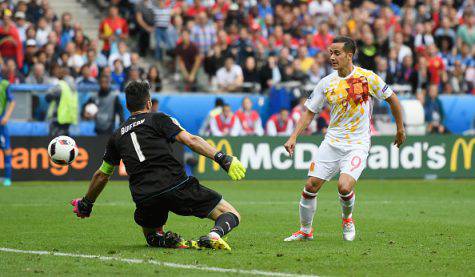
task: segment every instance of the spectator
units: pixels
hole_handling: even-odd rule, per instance
[[[320,23],[318,29],[318,33],[314,36],[312,44],[316,48],[321,51],[325,51],[332,42],[333,40],[333,36],[329,32],[328,24],[326,23]]]
[[[447,17],[443,17],[441,21],[441,26],[435,31],[434,36],[436,42],[440,41],[444,38],[448,38],[451,44],[451,45],[455,45],[456,41],[456,35],[455,31],[451,28],[451,23],[449,18]],[[438,45],[439,49],[442,45]]]
[[[305,107],[305,103],[307,99],[308,98],[303,96],[299,98],[299,102],[292,110],[290,116],[295,126],[301,117],[303,113],[307,111],[307,108]],[[310,124],[308,126],[302,133],[304,135],[311,135],[317,131],[317,122],[313,119]]]
[[[16,64],[14,60],[10,59],[6,61],[6,65],[2,70],[2,79],[8,80],[10,84],[16,84],[23,83],[24,79],[24,77],[18,69]]]
[[[434,39],[432,35],[432,20],[425,22],[424,24],[420,23],[416,25],[416,33],[414,41],[414,46],[417,48],[415,49],[419,48],[423,49],[426,47],[435,43]]]
[[[98,135],[108,135],[112,134],[116,127],[117,119],[118,117],[120,123],[124,122],[123,109],[121,105],[118,92],[112,91],[111,84],[109,77],[105,76],[101,76],[99,80],[99,85],[100,87],[96,101],[95,101],[98,108],[98,111],[95,118],[95,130]]]
[[[61,18],[61,22],[55,22],[55,28],[54,28],[57,34],[60,35],[60,46],[63,50],[64,49],[68,43],[72,41],[72,39],[74,36],[74,30],[72,24],[72,15],[68,12],[64,12]]]
[[[210,111],[205,119],[202,124],[199,131],[200,136],[209,136],[210,134],[210,125],[211,119],[218,115],[222,113],[222,109],[224,105],[224,102],[222,98],[218,97],[215,101],[215,104],[214,108]]]
[[[454,69],[450,76],[449,81],[455,93],[469,93],[470,89],[469,90],[469,85],[465,78],[465,71],[460,60],[456,60],[454,64]]]
[[[308,72],[313,64],[315,63],[315,60],[311,57],[308,56],[308,51],[306,47],[304,46],[302,46],[298,48],[298,54],[297,59],[299,60],[300,64],[300,71],[305,72],[303,73],[308,73]]]
[[[442,59],[438,54],[438,50],[434,43],[428,46],[428,69],[430,73],[430,83],[433,84],[439,85],[447,80],[447,78],[445,70],[445,65]]]
[[[213,77],[215,77],[218,69],[224,66],[225,57],[223,52],[225,51],[222,48],[219,44],[215,44],[212,50],[208,52],[208,53],[204,59],[204,69],[208,76],[209,81],[211,81]]]
[[[19,68],[22,68],[24,55],[23,54],[23,47],[18,29],[15,26],[15,24],[11,18],[12,16],[12,11],[8,9],[4,9],[2,13],[3,24],[0,27],[0,37],[4,37],[0,43],[0,54],[3,59],[14,59]]]
[[[76,86],[78,89],[80,91],[84,89],[88,89],[92,87],[94,87],[98,84],[97,80],[93,77],[91,75],[91,69],[89,65],[83,65],[80,70],[81,74],[76,80]]]
[[[263,136],[264,132],[261,119],[257,111],[252,109],[252,102],[249,97],[245,97],[242,101],[242,106],[235,114],[240,124],[241,130],[240,135],[252,135]]]
[[[150,85],[151,89],[151,91],[156,92],[157,92],[161,91],[162,87],[160,75],[157,65],[156,67],[155,65],[150,67],[147,75],[147,79]]]
[[[266,134],[270,136],[290,136],[294,128],[294,124],[292,119],[289,115],[289,111],[286,109],[281,109],[281,111],[280,112],[273,115],[268,119],[266,126]]]
[[[418,84],[418,74],[416,70],[414,69],[413,64],[413,59],[411,55],[408,55],[403,58],[402,67],[398,70],[397,75],[396,81],[398,84],[405,85],[410,85],[412,94],[415,95]]]
[[[127,68],[131,66],[131,55],[128,51],[128,47],[124,41],[122,41],[118,43],[118,51],[114,53],[111,53],[108,60],[109,66],[113,67],[113,63],[118,59],[120,59],[124,67]]]
[[[153,99],[151,100],[152,104],[151,112],[153,113],[157,113],[159,110],[159,100],[157,99]]]
[[[243,71],[243,91],[246,92],[250,92],[252,93],[258,91],[258,87],[260,82],[260,75],[258,70],[256,67],[256,62],[254,57],[250,56],[246,58],[245,65],[242,71]]]
[[[190,34],[188,30],[184,30],[182,34],[182,42],[176,46],[176,52],[178,59],[178,64],[184,83],[184,89],[187,91],[193,91],[198,89],[197,77],[198,71],[203,59],[202,55],[199,52],[198,48],[190,39]]]
[[[222,109],[222,113],[216,115],[210,119],[210,131],[212,136],[216,136],[220,137],[225,136],[238,136],[240,132],[240,125],[236,117],[234,116],[230,106],[225,103]]]
[[[443,124],[443,119],[444,114],[443,107],[440,100],[438,96],[438,85],[433,84],[429,86],[429,90],[428,94],[425,99],[424,105],[425,115],[425,121],[426,119],[428,133],[438,133],[440,134],[445,133],[445,128]]]
[[[129,31],[127,21],[123,18],[119,16],[119,10],[117,6],[109,6],[109,13],[108,17],[103,20],[100,24],[99,29],[99,37],[104,43],[102,51],[104,55],[108,57],[110,53],[113,46],[113,43],[117,43],[121,40],[127,39]]]
[[[21,11],[19,11],[15,13],[15,20],[16,26],[18,30],[20,37],[21,41],[24,42],[26,41],[26,31],[30,26],[30,25],[26,20],[25,13]]]
[[[377,60],[377,69],[375,73],[385,81],[386,83],[390,85],[394,83],[394,80],[395,76],[393,76],[389,70],[388,65],[388,63],[386,59],[382,57],[379,57]]]
[[[410,48],[406,45],[403,42],[403,35],[401,32],[397,32],[394,36],[393,41],[391,48],[393,48],[397,51],[398,61],[399,62],[401,63],[404,57],[408,55],[411,55],[412,57],[412,52]]]
[[[21,68],[21,71],[24,76],[28,75],[31,68],[35,62],[36,61],[37,45],[36,41],[33,39],[27,39],[26,44],[24,56],[23,68]]]
[[[227,57],[225,61],[225,65],[217,71],[218,89],[222,92],[235,92],[240,90],[243,82],[243,74],[242,70],[240,66],[234,63],[234,57]]]
[[[136,9],[135,19],[138,25],[138,51],[139,55],[143,57],[146,56],[150,46],[150,40],[151,34],[154,30],[154,16],[155,18],[153,7],[151,2],[152,0],[141,0],[136,4],[135,11]]]
[[[267,58],[267,62],[265,65],[261,70],[261,93],[266,91],[271,87],[276,84],[280,82],[281,80],[282,74],[281,76],[280,70],[277,63],[277,59],[275,56],[271,55]]]
[[[49,26],[47,21],[45,17],[41,17],[38,23],[38,26],[36,34],[36,40],[38,44],[39,47],[43,47],[48,41],[48,37],[51,31],[52,31],[51,26]]]
[[[201,53],[205,55],[210,51],[212,47],[217,41],[217,33],[215,28],[213,24],[209,20],[207,14],[203,11],[198,14],[196,19],[196,23],[193,28],[191,34],[191,39],[198,47]]]
[[[155,58],[161,61],[163,60],[162,46],[167,50],[173,49],[171,44],[167,34],[167,30],[170,24],[172,13],[172,5],[173,7],[176,1],[172,0],[167,7],[165,0],[154,0],[151,6],[153,10],[154,14],[155,39],[156,40],[155,51]]]
[[[50,80],[48,75],[45,71],[45,66],[41,63],[35,63],[33,67],[25,81],[28,84],[38,84],[42,85],[49,84]]]
[[[360,66],[366,69],[371,70],[376,70],[376,57],[379,53],[378,47],[374,41],[373,33],[369,32],[362,33],[362,40],[358,41],[359,46],[358,49],[357,61]]]
[[[463,16],[463,20],[464,24],[458,27],[457,34],[458,44],[459,46],[463,42],[467,44],[471,47],[473,47],[475,43],[475,17],[473,13],[473,10],[468,9],[464,12]]]
[[[120,59],[116,59],[114,62],[113,67],[114,68],[112,72],[111,73],[112,83],[118,85],[119,87],[122,92],[125,86],[125,82],[126,76],[122,62]]]
[[[48,118],[51,122],[50,127],[50,135],[54,137],[61,135],[69,135],[69,128],[71,124],[77,124],[79,111],[78,102],[78,95],[75,89],[73,81],[68,76],[68,71],[66,68],[57,66],[55,69],[55,78],[57,78],[57,84],[53,88],[49,89],[45,99],[51,104],[48,110]]]
[[[127,73],[127,82],[136,81],[140,81],[141,79],[140,73],[140,69],[139,68],[135,66],[131,66]]]

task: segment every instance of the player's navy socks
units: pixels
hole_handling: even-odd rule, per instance
[[[5,155],[4,158],[5,178],[10,179],[11,179],[12,171],[11,161],[12,159],[12,155]]]
[[[234,214],[230,212],[227,212],[222,214],[216,219],[215,226],[210,230],[211,234],[212,232],[216,233],[221,237],[225,235],[231,231],[231,230],[239,225],[239,218]]]

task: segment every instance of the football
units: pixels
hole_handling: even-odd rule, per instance
[[[78,149],[75,141],[71,137],[65,136],[58,136],[51,141],[48,146],[48,153],[51,160],[55,163],[61,165],[67,165],[72,163],[76,158],[78,154]]]

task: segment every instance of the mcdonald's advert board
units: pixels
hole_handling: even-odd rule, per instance
[[[389,136],[379,137],[373,137],[366,168],[361,178],[383,179],[400,178],[475,178],[475,137],[467,137],[447,135],[433,136],[415,136],[409,137],[404,145],[399,149],[393,145],[394,137]],[[287,137],[251,137],[207,138],[209,143],[221,150],[238,157],[247,169],[246,179],[305,179],[309,168],[318,155],[318,148],[323,138],[322,136],[299,137],[293,158],[289,157],[283,146]],[[226,179],[227,177],[217,164],[200,156],[194,172],[197,177],[203,179]]]

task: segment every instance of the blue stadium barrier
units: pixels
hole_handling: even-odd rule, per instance
[[[153,93],[152,98],[159,100],[159,110],[176,118],[185,129],[192,133],[198,133],[202,123],[210,110],[214,108],[216,98],[221,97],[224,101],[230,105],[233,111],[238,110],[241,106],[242,99],[248,95],[253,103],[253,107],[261,114],[263,122],[269,117],[269,102],[266,96],[243,94],[209,94],[203,93],[181,94],[165,94]],[[124,115],[126,118],[130,115],[128,111],[125,107],[125,94],[120,95],[121,102],[124,107]]]
[[[240,108],[242,99],[246,96],[250,97],[254,104],[254,108],[259,112],[264,123],[268,119],[270,115],[276,112],[282,108],[289,108],[293,97],[285,88],[280,89],[272,89],[269,96],[265,96],[245,94],[237,94],[181,93],[178,92],[169,94],[161,93],[154,93],[151,97],[160,100],[160,111],[167,113],[176,118],[180,121],[184,128],[193,133],[197,133],[204,119],[212,108],[217,97],[223,98],[226,103],[230,104],[234,111]],[[440,97],[444,110],[445,117],[444,122],[447,127],[452,133],[459,134],[466,130],[473,128],[472,125],[475,119],[475,96],[469,95],[442,95]],[[8,124],[10,130],[10,134],[18,136],[47,136],[49,122],[27,122],[13,121]],[[36,108],[37,113],[45,113],[49,105],[45,100],[45,92],[52,86],[48,85],[39,85],[15,84],[11,86],[13,93],[22,93],[35,92],[39,98],[39,102]],[[71,132],[75,135],[91,136],[95,135],[93,122],[81,122],[78,126],[72,127]],[[87,91],[80,91],[80,102],[81,106],[85,104],[90,97],[94,93],[91,86],[87,86]],[[120,99],[124,109],[124,116],[128,118],[129,114],[125,106],[125,95],[120,93]],[[382,101],[381,105],[386,106],[389,113],[391,112],[385,101]],[[400,97],[406,99],[409,97]]]
[[[451,133],[459,134],[466,130],[474,128],[472,125],[475,119],[475,96],[469,95],[441,95],[440,98],[444,111],[444,123]]]

